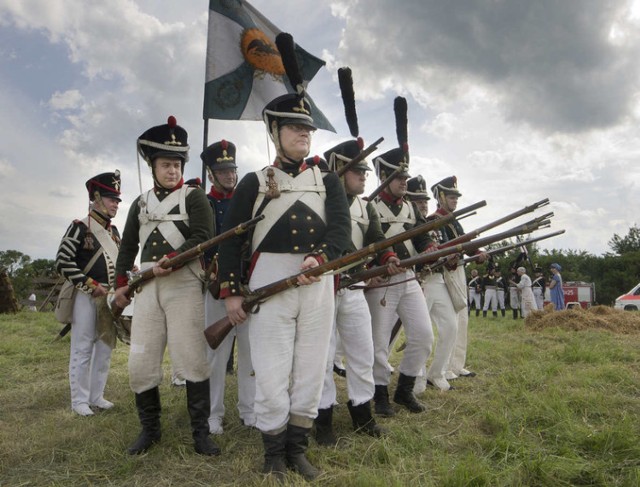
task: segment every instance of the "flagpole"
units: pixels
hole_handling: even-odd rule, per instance
[[[203,153],[208,146],[208,131],[209,119],[205,117],[204,121],[203,140]],[[202,189],[206,191],[206,183],[207,179],[206,166],[203,159],[202,162],[202,172],[201,185]]]

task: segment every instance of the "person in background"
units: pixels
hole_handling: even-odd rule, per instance
[[[481,284],[482,281],[476,269],[472,269],[470,274],[470,278],[467,285],[468,287],[468,316],[470,314],[472,303],[475,309],[475,315],[479,316],[480,311],[481,307],[482,289]]]
[[[508,284],[502,275],[500,267],[495,268],[496,285],[498,308],[500,309],[502,317],[505,317],[506,313],[505,306],[505,295],[508,288]]]
[[[121,192],[120,172],[102,173],[88,180],[86,186],[90,201],[89,215],[80,220],[74,220],[67,230],[60,244],[56,259],[56,271],[75,286],[76,290],[73,306],[69,376],[71,395],[71,405],[73,412],[81,416],[90,416],[94,414],[91,406],[100,409],[110,409],[115,405],[103,397],[109,371],[112,350],[115,345],[115,336],[105,330],[100,330],[97,300],[106,299],[109,289],[115,285],[115,267],[121,235],[111,221],[117,215]]]
[[[532,283],[532,287],[538,309],[541,310],[544,308],[544,304],[546,284],[542,268],[538,267],[535,267],[534,272],[534,279]]]
[[[550,300],[553,305],[555,310],[564,310],[565,306],[562,282],[562,278],[560,273],[563,268],[557,263],[551,263],[550,270],[552,274],[549,284],[550,294]]]
[[[531,314],[531,312],[537,310],[535,299],[533,292],[530,278],[526,273],[525,267],[517,267],[517,273],[520,278],[516,285],[520,293],[520,300],[522,308],[522,316],[525,318]]]
[[[127,274],[133,267],[136,256],[140,251],[141,270],[152,269],[155,277],[137,291],[131,330],[131,341],[128,366],[130,387],[135,394],[135,401],[142,430],[127,452],[132,455],[144,453],[161,439],[161,407],[159,389],[163,374],[162,363],[167,346],[176,377],[186,380],[187,408],[190,416],[194,449],[199,455],[220,455],[220,449],[209,437],[208,415],[210,410],[209,387],[209,370],[207,362],[207,344],[203,333],[204,305],[201,280],[203,269],[200,261],[196,259],[175,268],[162,268],[169,259],[210,239],[213,233],[213,219],[211,209],[204,192],[198,185],[183,184],[184,166],[188,159],[188,133],[178,125],[175,117],[170,116],[165,124],[151,127],[137,139],[138,152],[148,164],[154,181],[154,187],[137,197],[131,205],[126,222],[116,268],[116,281],[115,304],[123,309],[131,302],[126,296],[129,290]]]
[[[223,419],[225,412],[224,400],[227,365],[232,354],[236,337],[238,345],[238,408],[240,419],[243,425],[251,427],[256,423],[253,405],[255,394],[255,380],[250,354],[249,329],[248,325],[233,328],[216,350],[208,349],[208,359],[210,370],[210,397],[211,405],[209,419],[209,429],[212,434],[219,435],[223,433]],[[207,196],[213,212],[214,228],[215,236],[222,233],[223,222],[233,196],[237,182],[237,170],[236,147],[232,142],[222,140],[211,145],[200,155],[207,169],[208,178],[212,186]],[[226,311],[223,300],[218,299],[219,289],[214,285],[205,290],[205,327],[225,317]],[[218,251],[217,247],[208,250],[205,254],[205,264],[209,269]],[[212,284],[217,284],[216,275],[210,277]],[[214,274],[218,271],[214,262]]]

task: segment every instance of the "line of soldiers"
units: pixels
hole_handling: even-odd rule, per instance
[[[290,468],[311,481],[320,474],[305,455],[313,425],[319,445],[336,444],[332,426],[333,407],[337,404],[333,367],[336,339],[339,334],[346,361],[347,404],[354,430],[376,437],[387,433],[372,417],[371,399],[377,416],[394,416],[389,393],[393,368],[389,363],[392,340],[401,322],[407,341],[397,373],[393,402],[416,414],[427,409],[415,396],[428,385],[443,391],[452,389],[449,380],[476,375],[465,368],[468,320],[465,272],[455,256],[419,283],[414,269],[400,267],[402,259],[430,250],[465,233],[456,219],[432,233],[419,235],[378,253],[371,264],[386,266],[388,277],[342,289],[334,276],[310,277],[299,274],[353,251],[452,213],[460,196],[455,176],[446,178],[430,187],[438,209],[428,214],[426,181],[420,176],[410,178],[406,129],[399,131],[399,146],[373,159],[377,176],[390,182],[372,202],[361,197],[370,168],[365,160],[349,168],[340,178],[336,173],[362,150],[363,142],[357,137],[337,145],[320,157],[308,158],[314,124],[308,100],[300,92],[276,97],[262,112],[277,155],[272,164],[237,181],[235,145],[224,140],[211,145],[201,155],[213,187],[208,195],[196,184],[185,183],[183,176],[189,149],[187,133],[172,116],[167,123],[150,128],[138,138],[138,153],[149,164],[155,187],[137,197],[131,205],[121,239],[111,223],[121,197],[117,173],[104,173],[87,182],[93,209],[87,219],[74,222],[62,240],[57,266],[79,291],[74,310],[70,372],[72,407],[77,414],[91,415],[95,407],[107,409],[114,405],[102,397],[110,353],[97,330],[98,314],[91,299],[114,287],[113,304],[121,309],[131,304],[128,273],[137,269],[134,263],[139,255],[141,270],[152,269],[155,278],[136,291],[128,367],[131,385],[142,430],[127,451],[141,455],[161,439],[161,404],[159,390],[164,352],[167,347],[176,376],[184,378],[195,452],[215,456],[221,451],[209,435],[223,433],[225,369],[234,338],[238,345],[238,410],[243,424],[260,430],[264,446],[264,471],[280,480]],[[174,269],[166,266],[169,259],[259,215],[265,216],[249,233],[237,233],[207,253],[204,262],[194,260]],[[296,274],[295,285],[260,304],[259,312],[251,313],[245,307],[245,293]],[[215,351],[207,347],[202,328],[227,315],[235,329]],[[406,100],[397,98],[396,121],[406,119]],[[203,279],[218,283],[203,290]],[[433,323],[438,329],[438,343],[434,343]]]
[[[506,305],[505,296],[509,297],[509,303],[514,319],[525,316],[524,307],[523,288],[530,288],[533,294],[535,307],[531,309],[541,310],[544,306],[546,283],[542,268],[534,266],[534,278],[528,285],[520,285],[522,278],[517,269],[524,268],[520,265],[522,260],[520,258],[510,264],[510,272],[508,277],[504,277],[500,269],[491,262],[487,263],[486,274],[480,276],[477,269],[472,269],[468,282],[468,314],[473,306],[477,317],[482,310],[482,316],[486,317],[490,307],[494,317],[498,316],[498,308],[503,318],[506,314]],[[527,290],[524,295],[528,295]]]

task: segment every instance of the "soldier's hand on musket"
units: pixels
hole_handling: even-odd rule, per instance
[[[461,255],[457,253],[453,253],[455,254],[450,254],[445,257],[446,261],[446,265],[453,266],[457,265],[460,259]]]
[[[104,296],[108,294],[108,292],[103,286],[98,283],[97,287],[93,290],[92,294],[91,294],[93,298],[96,298]]]
[[[129,290],[129,286],[123,286],[115,290],[114,297],[113,301],[118,308],[123,309],[127,307],[132,301],[126,296]]]
[[[167,275],[171,273],[172,269],[173,268],[169,268],[165,269],[161,267],[164,263],[168,261],[170,259],[166,256],[163,256],[157,263],[153,268],[153,272],[154,276],[158,277],[162,277]]]
[[[387,259],[387,271],[390,276],[399,274],[405,272],[404,268],[400,266],[400,259],[396,256],[392,256]]]
[[[239,296],[231,296],[224,299],[225,306],[227,313],[227,315],[232,325],[236,326],[240,324],[246,320],[246,314],[242,306],[245,297]]]
[[[319,265],[318,261],[315,257],[311,256],[307,256],[304,260],[300,268],[303,272],[316,267]],[[307,277],[300,274],[297,278],[298,285],[309,285],[320,281],[320,277]]]

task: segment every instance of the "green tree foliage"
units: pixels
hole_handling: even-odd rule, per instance
[[[15,250],[9,250],[5,251],[0,251],[0,267],[6,268],[16,295],[18,299],[25,299],[33,290],[33,278],[44,277],[54,278],[58,275],[55,269],[55,261],[48,259],[37,259],[32,261],[31,257]]]
[[[623,255],[627,253],[640,251],[640,229],[636,224],[630,228],[628,233],[626,236],[622,237],[617,234],[614,234],[613,238],[607,243],[616,255]]]

